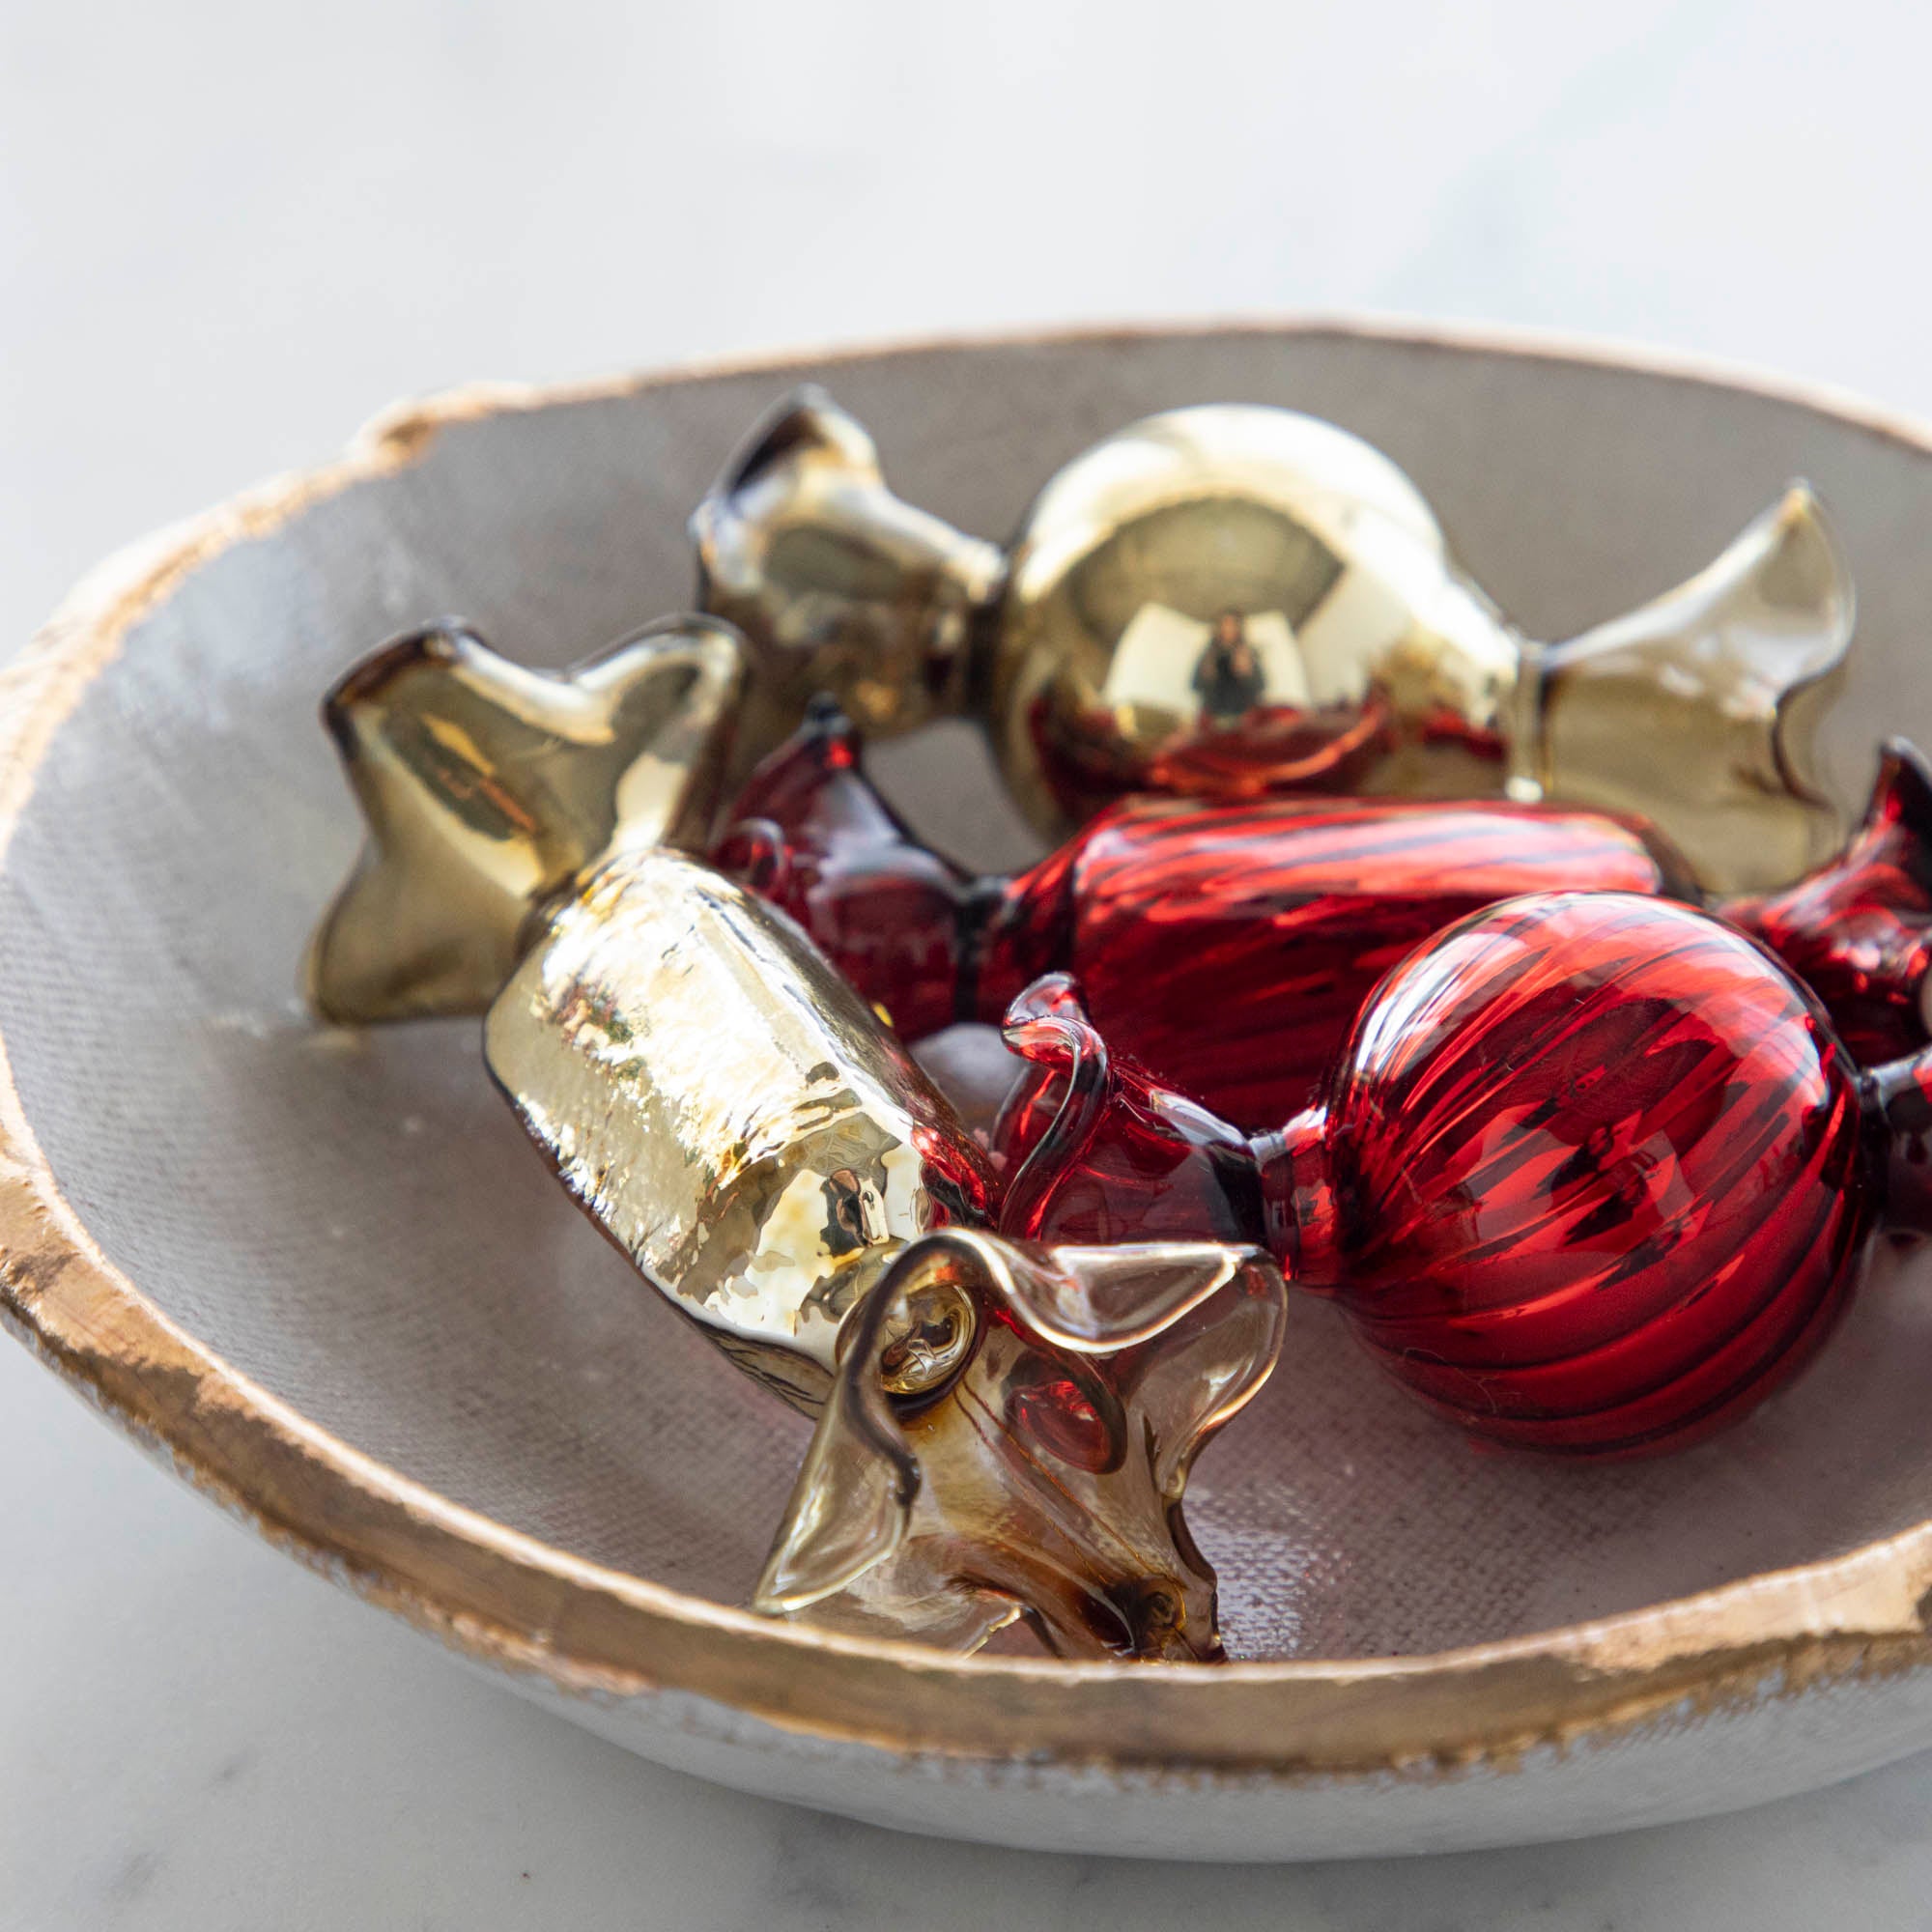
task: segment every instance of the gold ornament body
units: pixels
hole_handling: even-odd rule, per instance
[[[1369,444],[1331,424],[1287,411],[1221,405],[1176,411],[1136,423],[1074,460],[1046,486],[1020,527],[989,647],[990,718],[1003,775],[1037,823],[1076,822],[1123,790],[1152,790],[1236,797],[1285,787],[1437,791],[1453,796],[1495,784],[1523,667],[1522,642],[1485,597],[1455,569],[1435,514],[1402,470]]]
[[[1854,605],[1844,562],[1811,491],[1796,483],[1704,571],[1649,603],[1560,643],[1527,639],[1461,568],[1431,507],[1395,463],[1343,428],[1278,407],[1232,404],[1179,409],[1128,425],[1073,460],[1043,487],[1004,554],[907,506],[887,488],[871,440],[821,392],[805,391],[763,426],[694,517],[702,602],[746,629],[777,705],[751,712],[743,758],[772,748],[818,687],[879,735],[959,711],[983,724],[1014,799],[1047,838],[1063,836],[1115,797],[1142,790],[1235,800],[1279,790],[1562,800],[1648,816],[1688,858],[1706,891],[1734,894],[1787,885],[1837,848],[1846,815],[1815,780],[1808,747],[1814,694],[1849,646]]]

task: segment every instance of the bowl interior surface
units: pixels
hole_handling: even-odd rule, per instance
[[[1193,401],[1266,400],[1330,416],[1378,442],[1415,475],[1475,576],[1529,632],[1556,638],[1647,597],[1703,563],[1795,473],[1818,484],[1847,544],[1861,602],[1858,643],[1826,737],[1829,762],[1848,801],[1861,794],[1879,734],[1932,735],[1932,680],[1919,671],[1921,611],[1932,606],[1932,455],[1898,438],[1790,400],[1680,376],[1489,348],[1312,331],[1233,331],[912,351],[670,383],[444,425],[396,472],[357,482],[193,570],[138,621],[55,736],[0,873],[0,1021],[25,1110],[62,1189],[109,1256],[166,1315],[313,1422],[422,1485],[565,1550],[720,1603],[743,1602],[783,1504],[808,1431],[671,1314],[572,1208],[484,1077],[474,1024],[449,1022],[364,1036],[312,1025],[294,991],[307,930],[355,855],[359,823],[315,715],[320,693],[355,659],[400,627],[453,611],[527,662],[562,667],[692,596],[684,519],[744,429],[794,380],[819,380],[874,430],[898,491],[982,535],[1003,535],[1057,464],[1134,415]],[[1932,1517],[1932,1442],[1921,1423],[1932,1339],[1932,1267],[1885,1252],[1851,1317],[1804,1383],[1723,1439],[1663,1463],[1589,1469],[1477,1453],[1383,1381],[1326,1307],[1298,1301],[1271,1385],[1201,1462],[1189,1520],[1221,1574],[1230,1648],[1242,1657],[1362,1657],[1427,1652],[1561,1625],[1840,1552]],[[969,861],[1007,867],[1033,852],[967,726],[942,726],[925,740],[879,747],[875,767],[920,825]]]

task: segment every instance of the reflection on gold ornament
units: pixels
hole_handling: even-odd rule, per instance
[[[703,602],[745,627],[761,657],[786,663],[784,715],[756,720],[759,752],[794,722],[810,688],[829,688],[869,730],[907,728],[947,708],[981,718],[1014,796],[1042,833],[1064,833],[1110,798],[1140,789],[1234,798],[1278,789],[1564,799],[1646,814],[1690,857],[1706,890],[1735,892],[1786,884],[1838,845],[1843,818],[1811,777],[1805,695],[1841,661],[1851,637],[1852,597],[1844,564],[1813,496],[1797,484],[1700,576],[1636,611],[1558,645],[1524,639],[1458,566],[1425,499],[1392,462],[1345,429],[1281,409],[1229,405],[1181,409],[1127,426],[1070,462],[1040,491],[1003,557],[893,497],[866,433],[815,389],[797,396],[763,426],[695,516]],[[910,695],[899,704],[880,700],[877,681]]]

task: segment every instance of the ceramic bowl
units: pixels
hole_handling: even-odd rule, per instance
[[[1384,1383],[1323,1307],[1297,1303],[1277,1377],[1200,1464],[1189,1518],[1221,1575],[1230,1667],[1067,1665],[1018,1652],[969,1660],[767,1622],[741,1608],[784,1499],[806,1428],[736,1374],[581,1220],[488,1084],[469,1023],[356,1035],[312,1025],[294,992],[304,937],[356,846],[358,822],[315,716],[318,695],[359,654],[404,625],[456,611],[511,654],[560,667],[692,595],[684,519],[744,429],[794,382],[819,380],[875,431],[898,492],[977,532],[1002,534],[1059,462],[1143,412],[1215,399],[1279,402],[1334,418],[1391,452],[1437,506],[1470,570],[1533,635],[1562,636],[1675,582],[1800,473],[1835,512],[1861,594],[1860,635],[1825,745],[1841,789],[1857,798],[1883,732],[1932,733],[1924,639],[1932,594],[1932,440],[1844,400],[1615,352],[1405,330],[1315,324],[954,343],[647,378],[566,392],[479,389],[388,414],[333,468],[270,485],[90,578],[8,677],[0,771],[0,1237],[9,1325],[131,1435],[275,1544],[560,1712],[645,1754],[733,1784],[891,1824],[1011,1844],[1250,1860],[1443,1848],[1589,1833],[1746,1804],[1847,1775],[1932,1742],[1931,1267],[1889,1254],[1816,1371],[1738,1432],[1675,1460],[1592,1470],[1477,1454]],[[878,767],[917,821],[969,859],[1007,865],[1031,850],[970,730],[883,748]]]

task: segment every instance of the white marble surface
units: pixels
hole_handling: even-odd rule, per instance
[[[0,0],[0,640],[18,641],[99,554],[276,468],[319,459],[387,397],[484,375],[553,379],[723,350],[1033,321],[1339,305],[1510,320],[1647,338],[1785,368],[1932,413],[1922,200],[1932,138],[1921,97],[1932,24],[1903,4],[1638,0],[1605,11],[1514,0],[1371,8],[1004,0],[941,10],[853,4],[507,6],[406,0],[305,10],[205,1],[56,9]],[[0,1361],[0,1927],[738,1926],[1302,1926],[1429,1932],[1533,1924],[1555,1932],[1923,1925],[1932,1889],[1932,1760],[1747,1815],[1579,1845],[1422,1861],[1212,1872],[993,1853],[906,1840],[720,1792],[641,1765],[433,1658],[420,1642],[251,1543],[116,1440],[15,1349]]]

